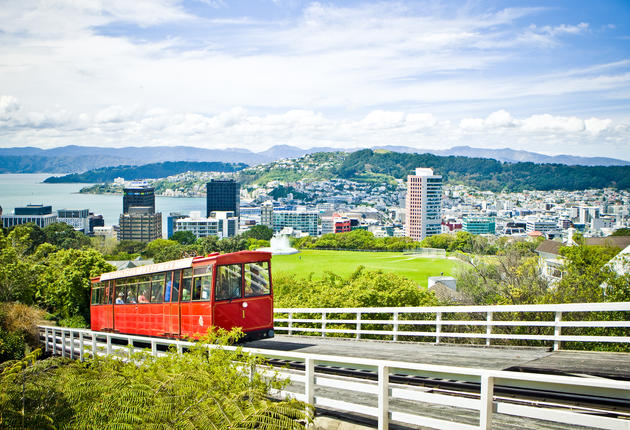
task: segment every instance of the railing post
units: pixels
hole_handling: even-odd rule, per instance
[[[389,423],[389,368],[384,365],[379,365],[378,370],[378,430],[387,430]]]
[[[180,354],[184,353],[183,352],[183,348],[181,344],[177,344],[177,352]]]
[[[436,327],[435,331],[436,335],[435,334],[436,339],[435,343],[438,344],[440,343],[440,337],[442,325],[441,326],[442,317],[442,313],[440,312],[436,312]]]
[[[558,351],[560,349],[561,343],[560,339],[559,339],[561,335],[561,330],[562,312],[560,311],[556,311],[555,316],[554,337],[555,337],[554,341],[554,345],[553,347],[554,351]]]
[[[479,428],[482,430],[488,430],[492,428],[493,402],[494,377],[486,375],[481,375],[480,396],[480,415]]]
[[[288,325],[288,335],[292,335],[292,328],[293,324],[292,317],[293,319],[293,314],[294,313],[290,312],[288,314],[288,320],[289,318]]]
[[[66,355],[66,343],[65,334],[62,328],[61,332],[61,336],[62,352],[62,357],[65,357]]]
[[[394,342],[398,341],[398,327],[399,313],[397,312],[393,312],[393,332],[394,332],[393,336],[393,340]]]
[[[93,332],[91,336],[92,340],[92,358],[96,358],[97,350],[97,345],[96,336]]]
[[[46,327],[44,328],[45,336],[45,352],[47,352],[49,351],[49,347],[48,343],[49,341],[48,328]]]
[[[132,355],[133,355],[134,349],[133,340],[130,338],[128,338],[128,346],[129,356],[130,360]]]
[[[361,328],[362,324],[361,323],[361,319],[362,317],[361,312],[357,312],[357,314],[356,321],[357,319],[356,328],[356,338],[358,341],[361,337]]]
[[[74,359],[74,334],[72,330],[69,331],[70,350],[70,358],[73,359]]]
[[[490,346],[491,344],[491,339],[490,335],[492,334],[492,330],[493,312],[489,311],[487,313],[486,323],[487,321],[486,330],[486,336],[487,334],[486,341],[486,346]]]
[[[155,340],[151,340],[151,351],[153,356],[156,357],[157,357],[157,347],[156,342]]]
[[[53,356],[56,355],[56,336],[55,329],[53,329],[51,330],[52,334],[52,354]]]
[[[322,312],[322,319],[321,328],[322,330],[321,335],[322,337],[326,337],[326,332],[325,332],[327,320],[326,321],[327,315],[327,313],[326,312]]]
[[[311,358],[306,358],[305,363],[305,402],[311,405],[314,405],[314,386],[315,382],[314,369],[314,360]]]
[[[79,347],[80,361],[84,361],[84,334],[81,330],[81,332],[79,332]]]
[[[106,353],[107,355],[111,355],[112,351],[111,335],[106,335],[106,339],[107,343]]]

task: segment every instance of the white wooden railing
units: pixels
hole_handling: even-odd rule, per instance
[[[291,384],[280,395],[291,396],[320,408],[333,409],[350,414],[357,413],[376,418],[379,429],[387,429],[390,422],[442,429],[487,429],[502,426],[502,414],[519,417],[523,428],[529,428],[542,420],[560,423],[569,427],[578,425],[606,429],[630,430],[630,410],[622,407],[613,412],[551,402],[543,398],[521,402],[495,395],[495,386],[541,390],[556,394],[583,395],[620,400],[630,404],[630,382],[613,381],[599,378],[584,378],[479,369],[337,356],[243,348],[243,351],[269,358],[283,359],[304,364],[304,371],[281,370],[291,379]],[[44,326],[40,326],[40,334],[46,350],[51,353],[82,360],[93,354],[113,354],[123,359],[142,343],[153,356],[162,355],[159,346],[175,346],[180,353],[191,342],[118,334],[93,332],[89,330]],[[407,375],[477,383],[478,390],[465,396],[424,387],[413,387],[390,382],[390,375],[394,373],[398,375]],[[378,377],[376,381],[327,375],[315,371],[318,365],[370,370]],[[261,366],[260,372],[272,372],[267,367]],[[343,390],[336,396],[331,394],[331,390]],[[124,346],[112,340],[123,341]]]
[[[489,347],[493,340],[501,340],[505,343],[512,341],[527,341],[552,342],[554,350],[560,349],[562,342],[583,342],[630,343],[630,313],[622,320],[598,320],[592,318],[594,312],[630,312],[630,302],[541,305],[469,306],[364,308],[276,308],[274,322],[275,333],[292,335],[317,333],[324,337],[331,334],[360,339],[376,337],[381,340],[398,341],[403,336],[408,340],[425,338],[438,344],[445,341],[458,342],[483,342]],[[576,335],[563,333],[562,328],[595,328],[610,329],[621,328],[624,335]],[[506,327],[520,328],[518,333],[496,333]],[[546,334],[534,333],[534,328],[549,328]],[[571,318],[562,318],[569,313]],[[369,324],[371,329],[364,328]]]

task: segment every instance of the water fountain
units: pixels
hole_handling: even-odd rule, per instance
[[[270,252],[274,255],[285,255],[294,254],[299,252],[298,250],[290,246],[289,239],[286,235],[279,235],[271,238],[270,243],[270,247],[258,248],[257,251],[263,251]]]

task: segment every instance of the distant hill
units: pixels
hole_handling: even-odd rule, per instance
[[[323,152],[333,152],[343,150],[327,147],[317,147],[306,149],[288,145],[278,145],[257,153],[243,148],[219,149],[210,149],[182,146],[177,146],[106,148],[70,145],[46,150],[32,147],[16,148],[0,148],[0,173],[34,173],[38,172],[55,173],[82,172],[103,167],[125,165],[137,165],[173,161],[242,163],[250,165],[262,164],[286,158],[297,158],[309,154]],[[451,155],[493,159],[506,162],[556,163],[570,165],[630,165],[630,161],[601,157],[581,157],[566,155],[549,156],[531,152],[508,149],[489,149],[460,146],[445,150],[426,149],[403,146],[381,146],[373,148],[406,153],[427,153],[444,156]],[[358,148],[349,149],[345,148],[346,152],[356,151]]]
[[[630,166],[571,166],[559,164],[538,164],[530,162],[509,163],[483,158],[474,158],[458,156],[438,156],[431,154],[420,154],[385,151],[373,151],[368,149],[350,153],[334,171],[335,175],[342,178],[366,178],[377,175],[383,175],[404,180],[408,174],[412,174],[416,167],[432,167],[436,174],[444,176],[445,182],[469,184],[483,190],[498,191],[520,191],[528,189],[545,190],[559,189],[564,190],[578,190],[592,188],[614,187],[619,189],[630,190]]]
[[[384,149],[397,152],[410,153],[427,153],[444,156],[461,156],[479,158],[487,158],[510,163],[523,162],[530,162],[540,164],[558,164],[573,165],[596,166],[630,165],[630,161],[605,157],[584,157],[568,155],[558,155],[552,156],[521,150],[515,150],[508,148],[495,149],[479,148],[475,148],[468,146],[457,146],[445,150],[419,149],[403,146],[379,146],[372,149]]]
[[[193,162],[179,161],[175,162],[153,163],[140,166],[130,166],[126,165],[113,167],[107,167],[58,177],[52,176],[43,181],[46,183],[96,183],[111,182],[118,177],[122,177],[126,180],[151,179],[161,178],[190,171],[213,172],[236,172],[248,166],[243,163],[201,162]]]

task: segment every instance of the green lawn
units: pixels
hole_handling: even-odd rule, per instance
[[[444,258],[430,258],[404,254],[400,252],[364,252],[313,250],[304,250],[297,254],[289,255],[277,255],[272,257],[272,273],[292,273],[304,278],[311,273],[316,277],[321,277],[324,272],[329,271],[345,277],[355,271],[358,266],[362,265],[371,270],[382,270],[386,272],[393,272],[406,277],[426,286],[428,276],[438,276],[443,272],[444,276],[453,275],[460,262]]]

